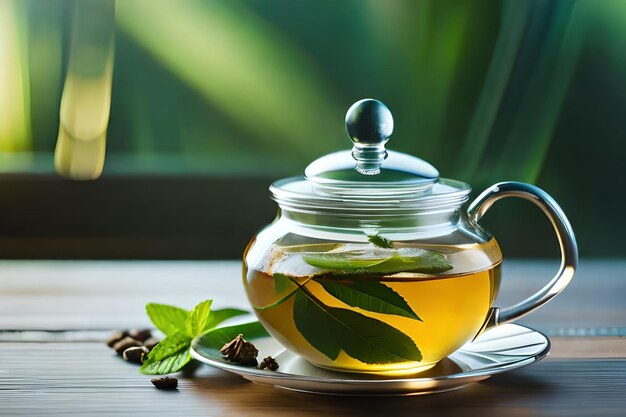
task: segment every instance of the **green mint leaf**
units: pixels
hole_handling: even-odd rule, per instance
[[[221,323],[226,320],[235,317],[243,315],[249,314],[249,311],[232,308],[225,308],[223,309],[211,310],[209,316],[208,320],[204,327],[208,330],[214,328]]]
[[[274,279],[274,286],[276,294],[280,298],[274,302],[268,305],[263,306],[259,306],[253,305],[253,308],[258,311],[261,311],[273,308],[289,300],[299,289],[296,283],[288,276],[283,274],[275,273],[273,277]]]
[[[351,252],[332,253],[328,252],[321,252],[319,253],[313,252],[302,255],[303,260],[307,263],[320,269],[339,270],[347,272],[351,272],[366,271],[371,268],[384,262],[388,258],[372,259],[359,259],[355,257],[360,254]]]
[[[276,301],[268,305],[263,306],[259,306],[253,305],[253,308],[258,311],[261,311],[270,309],[275,307],[289,300],[293,295],[299,291],[299,290],[298,286],[284,296]]]
[[[380,247],[380,248],[393,249],[394,247],[391,241],[379,235],[368,235],[368,241],[375,245],[376,246]]]
[[[176,372],[183,368],[191,359],[189,352],[189,348],[192,339],[182,331],[167,337],[160,342],[151,350],[142,366],[141,365],[140,371],[145,374],[167,374]]]
[[[343,302],[352,307],[357,307],[367,311],[379,313],[397,315],[422,321],[417,314],[413,311],[404,298],[392,289],[383,283],[375,281],[356,281],[348,283],[342,283],[330,281],[318,281],[328,293]]]
[[[152,375],[162,375],[177,372],[183,368],[192,360],[188,346],[184,349],[182,349],[167,357],[159,361],[151,362],[145,362],[140,369],[141,373]]]
[[[198,304],[194,308],[189,314],[186,319],[185,327],[187,335],[191,337],[194,337],[206,330],[207,323],[209,322],[210,308],[213,300],[207,300]]]
[[[421,361],[422,357],[421,352],[410,337],[393,327],[383,322],[346,309],[336,308],[323,305],[303,291],[296,293],[293,312],[295,325],[305,339],[315,348],[332,360],[336,359],[342,350],[351,357],[367,364],[379,364],[396,363],[410,361]]]
[[[302,259],[307,263],[318,268],[347,274],[354,273],[376,273],[389,274],[403,272],[432,273],[440,273],[453,268],[445,255],[439,252],[415,248],[400,248],[396,250],[389,250],[379,249],[374,253],[365,248],[360,250],[321,252],[309,252],[302,255]]]
[[[276,295],[280,295],[288,290],[296,288],[296,286],[291,280],[288,276],[281,274],[277,273],[273,275],[274,280],[274,284]]]
[[[179,332],[175,334],[167,337],[157,344],[150,352],[147,358],[147,362],[159,361],[167,357],[188,346],[191,339],[192,338],[184,333],[186,332]]]
[[[453,268],[445,255],[439,252],[421,249],[405,248],[400,248],[398,252],[384,262],[367,271],[367,272],[388,273],[399,272],[434,273],[439,273],[447,271]]]
[[[222,360],[223,356],[219,350],[227,343],[233,340],[237,335],[242,334],[246,340],[251,340],[269,336],[264,327],[257,321],[248,323],[212,329],[205,332],[194,340],[193,349],[206,356]]]
[[[146,305],[146,311],[150,319],[155,326],[166,335],[169,336],[181,331],[185,331],[185,325],[186,319],[189,313],[187,310],[170,305],[154,303],[150,303]]]
[[[245,338],[250,339],[265,337],[270,336],[260,322],[256,321],[237,325],[226,326],[209,330],[205,332],[199,337],[205,346],[221,349],[223,345],[233,340],[238,334],[243,334]]]

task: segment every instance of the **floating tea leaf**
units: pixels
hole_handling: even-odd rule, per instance
[[[386,259],[360,259],[356,257],[361,254],[348,252],[336,253],[326,252],[328,253],[308,253],[303,255],[303,260],[310,265],[323,269],[338,270],[349,272],[365,271],[388,260]]]
[[[318,268],[346,273],[382,273],[387,274],[403,272],[434,273],[443,272],[453,268],[445,255],[439,252],[416,248],[401,248],[396,250],[376,248],[376,250],[366,247],[356,249],[354,245],[346,245],[327,252],[311,252],[303,253],[302,258],[308,264]]]

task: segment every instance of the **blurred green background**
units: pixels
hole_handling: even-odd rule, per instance
[[[369,96],[384,101],[393,111],[396,128],[388,148],[417,155],[436,165],[443,176],[470,182],[477,192],[497,181],[516,180],[534,183],[550,192],[568,213],[578,237],[582,256],[610,257],[623,256],[626,169],[626,0],[342,0],[262,0],[220,1],[128,0],[115,3],[115,47],[110,120],[107,135],[107,154],[103,177],[95,182],[74,183],[55,177],[53,154],[59,128],[59,110],[71,42],[78,42],[75,27],[76,0],[0,0],[0,248],[7,257],[123,257],[193,258],[239,257],[249,235],[270,221],[275,209],[265,189],[274,178],[301,174],[308,163],[323,154],[350,146],[342,124],[346,109],[355,101]],[[558,247],[541,212],[523,202],[505,201],[497,205],[484,220],[510,256],[552,256]]]

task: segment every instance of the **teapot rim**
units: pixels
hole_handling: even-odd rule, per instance
[[[390,215],[396,214],[401,215],[456,209],[468,201],[471,188],[469,184],[458,180],[441,178],[427,192],[411,193],[400,195],[396,193],[388,194],[383,187],[379,193],[372,193],[366,196],[359,194],[351,195],[347,194],[337,195],[333,193],[326,193],[324,189],[313,183],[303,176],[297,176],[280,179],[276,181],[270,186],[271,198],[278,203],[281,208],[292,210],[305,210],[313,214],[350,214],[363,216]]]

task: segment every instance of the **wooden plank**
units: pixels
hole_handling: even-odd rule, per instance
[[[241,264],[237,261],[209,261],[203,262],[166,261],[0,261],[0,330],[41,329],[48,330],[71,329],[108,329],[149,325],[143,306],[150,301],[164,302],[189,307],[203,299],[215,298],[217,306],[247,307],[241,276]],[[569,288],[562,295],[519,322],[550,334],[566,335],[571,334],[585,335],[587,329],[615,327],[619,335],[626,326],[626,260],[585,260]],[[558,267],[557,262],[541,261],[506,260],[503,267],[503,283],[496,305],[510,305],[531,294],[545,284]]]
[[[216,298],[215,307],[233,306],[238,308],[247,306],[241,278],[241,264],[236,262],[142,261],[1,261],[0,269],[0,329],[21,330],[43,329],[48,330],[71,329],[107,329],[146,326],[150,324],[144,309],[147,302],[160,302],[189,307],[205,299]]]
[[[0,416],[41,415],[75,415],[107,416],[111,415],[190,416],[202,415],[273,416],[358,416],[424,414],[507,416],[550,415],[585,416],[622,415],[626,402],[626,339],[622,337],[553,337],[552,355],[543,362],[452,393],[423,397],[381,398],[324,397],[280,391],[251,383],[207,367],[201,367],[195,376],[183,378],[178,392],[157,391],[135,367],[122,361],[101,343],[89,342],[102,339],[111,328],[143,326],[149,324],[142,307],[150,300],[190,306],[205,298],[216,298],[218,306],[246,306],[238,262],[28,262],[0,261],[0,329],[13,329],[19,332],[0,332],[0,380]],[[561,297],[522,321],[549,333],[566,335],[620,334],[625,326],[625,261],[587,261],[571,286]],[[497,304],[511,303],[539,288],[556,267],[554,263],[531,261],[514,261],[505,263],[503,288]],[[5,340],[65,340],[65,343],[13,343]],[[25,330],[72,330],[63,332],[21,331]],[[82,343],[67,343],[78,339]]]
[[[626,337],[550,337],[552,345],[550,354],[550,358],[622,358],[626,359]]]
[[[140,374],[136,366],[126,363],[101,343],[62,344],[0,343],[0,415],[13,417],[25,415],[50,416],[84,415],[95,416],[129,415],[140,416],[308,416],[399,416],[404,415],[513,416],[547,415],[554,416],[621,416],[626,405],[626,360],[576,360],[550,359],[450,393],[419,397],[334,397],[288,392],[246,382],[239,378],[202,365],[195,375],[181,378],[178,392],[166,392],[155,389],[149,382],[150,377]]]

